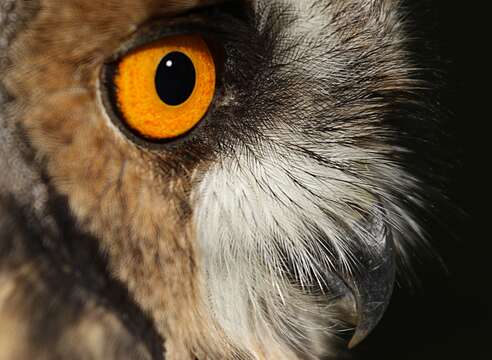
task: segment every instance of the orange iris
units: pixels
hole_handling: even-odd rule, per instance
[[[156,140],[167,140],[175,138],[186,133],[199,123],[206,113],[214,97],[216,81],[215,64],[208,46],[201,36],[195,35],[179,35],[163,39],[140,48],[128,54],[120,61],[115,78],[117,104],[126,124],[132,129],[144,137]]]

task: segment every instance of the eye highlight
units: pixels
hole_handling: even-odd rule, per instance
[[[123,57],[118,63],[113,81],[116,105],[126,125],[135,132],[145,138],[152,140],[170,140],[185,134],[198,124],[206,113],[214,97],[216,84],[216,70],[214,60],[210,50],[204,39],[198,35],[178,35],[165,38],[136,49]]]

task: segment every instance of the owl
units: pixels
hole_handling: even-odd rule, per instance
[[[397,268],[405,268],[411,253],[423,243],[422,216],[430,208],[427,159],[433,156],[422,145],[433,143],[431,127],[437,112],[416,39],[409,4],[396,0],[0,0],[0,359],[155,359],[178,360],[231,359],[337,359],[366,338],[380,320],[391,298]]]

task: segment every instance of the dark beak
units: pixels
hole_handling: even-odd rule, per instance
[[[355,303],[345,308],[354,313],[348,314],[348,318],[355,322],[355,331],[347,347],[352,348],[358,345],[367,337],[380,321],[390,301],[395,281],[395,254],[392,237],[385,223],[382,211],[379,216],[372,217],[367,223],[366,229],[370,237],[371,241],[360,246],[354,255],[357,260],[357,266],[352,274],[337,274],[338,276],[336,288],[340,289],[340,282],[343,282],[345,288],[351,292],[349,298]]]
[[[369,253],[359,255],[358,259],[360,263],[359,271],[353,277],[352,281],[349,281],[355,298],[357,311],[357,325],[356,330],[349,344],[349,348],[353,348],[365,339],[376,326],[381,319],[388,306],[393,290],[395,279],[395,256],[392,238],[390,232],[385,230],[387,229],[382,220],[377,229],[377,236],[374,236],[375,244],[370,244],[371,248]]]

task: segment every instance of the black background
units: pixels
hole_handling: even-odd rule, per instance
[[[423,259],[417,274],[422,285],[412,288],[397,288],[388,311],[381,323],[369,338],[356,349],[357,359],[492,359],[492,333],[490,325],[492,317],[490,293],[491,280],[492,252],[488,251],[488,244],[492,239],[488,230],[491,226],[492,219],[487,219],[492,210],[488,204],[488,187],[490,183],[490,162],[487,146],[492,143],[490,125],[490,113],[487,109],[492,103],[488,71],[492,39],[488,38],[487,24],[492,24],[492,18],[484,20],[490,12],[485,9],[487,2],[472,2],[449,0],[435,0],[431,3],[433,10],[425,19],[434,22],[429,35],[437,40],[437,45],[445,61],[443,67],[446,71],[447,95],[443,104],[452,112],[449,120],[443,125],[454,138],[454,147],[451,151],[454,170],[448,172],[451,181],[446,190],[456,208],[442,211],[439,215],[445,226],[430,229],[430,237],[433,245],[442,257],[444,265],[433,259]]]

